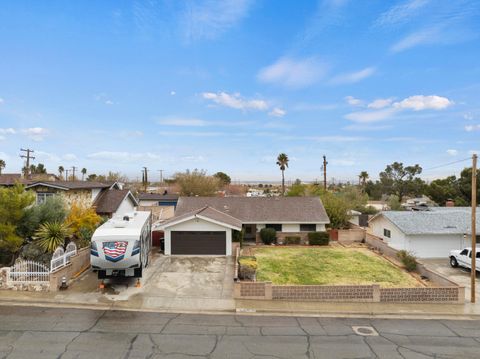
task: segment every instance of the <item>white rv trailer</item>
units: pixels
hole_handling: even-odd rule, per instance
[[[91,244],[91,262],[92,268],[98,272],[98,278],[101,279],[112,277],[133,277],[138,278],[142,277],[142,269],[148,265],[148,257],[151,247],[151,213],[144,211],[135,211],[137,212],[127,213],[123,217],[110,219],[102,225],[97,228],[92,237]]]

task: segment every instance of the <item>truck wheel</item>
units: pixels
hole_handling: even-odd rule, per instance
[[[98,270],[97,275],[98,275],[98,279],[105,279],[106,277],[106,271],[104,270]]]
[[[455,257],[451,257],[450,259],[450,263],[451,267],[455,268],[458,267],[458,263]]]

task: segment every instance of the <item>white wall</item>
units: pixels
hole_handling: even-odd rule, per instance
[[[450,250],[463,248],[465,244],[463,239],[463,235],[458,234],[442,235],[406,235],[402,232],[392,223],[384,217],[381,216],[370,222],[369,227],[372,234],[383,239],[391,247],[398,250],[406,250],[411,252],[419,258],[447,258],[449,254]],[[383,228],[389,229],[391,232],[391,238],[388,238],[383,235]]]
[[[191,220],[183,222],[167,228],[164,232],[165,250],[165,255],[171,255],[171,232],[174,231],[222,231],[226,232],[226,255],[231,256],[232,254],[232,230],[214,223],[213,223],[197,218]]]
[[[282,224],[282,232],[290,232],[288,233],[295,232],[300,232],[300,224],[296,223],[298,224],[284,223],[286,224]],[[316,224],[316,231],[326,231],[326,229],[324,224]],[[257,232],[260,232],[261,228],[265,228],[265,224],[256,224]],[[274,222],[277,223],[282,223],[280,222]]]
[[[92,202],[93,203],[101,191],[101,189],[99,188],[93,188],[91,192],[92,198],[91,196]]]
[[[316,231],[321,232],[325,232],[326,230],[325,224],[316,224]]]
[[[451,234],[447,235],[415,235],[407,236],[407,244],[408,250],[414,253],[414,255],[420,258],[447,258],[451,250],[463,249],[465,245],[463,237],[463,234]]]
[[[122,216],[127,213],[132,212],[135,210],[135,205],[128,195],[123,201],[115,213],[112,214],[112,217],[118,216]]]

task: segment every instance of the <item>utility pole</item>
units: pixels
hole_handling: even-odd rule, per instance
[[[30,154],[34,153],[34,150],[28,149],[20,149],[21,152],[25,152],[27,154],[25,155],[21,154],[20,157],[26,159],[26,166],[25,175],[27,179],[30,177],[30,160],[34,160],[36,158]]]
[[[471,232],[472,237],[471,252],[471,303],[476,303],[476,297],[475,293],[476,289],[476,217],[477,195],[477,181],[476,177],[477,167],[477,155],[473,153],[472,160],[472,186],[471,209]]]
[[[323,155],[323,169],[324,187],[325,192],[327,189],[327,166],[328,162],[326,161],[326,157],[327,156]]]
[[[148,181],[148,171],[147,167],[143,167],[142,178],[143,180],[144,190],[146,193]]]
[[[71,171],[67,169],[65,171],[65,181],[68,181],[68,173]]]
[[[73,173],[72,171],[72,181],[75,181],[75,172],[77,168],[78,167],[73,166],[72,169]]]
[[[158,171],[160,174],[160,183],[163,183],[163,171],[165,170],[158,170]]]

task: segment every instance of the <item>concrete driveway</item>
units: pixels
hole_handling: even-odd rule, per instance
[[[470,296],[471,286],[470,277],[471,273],[469,269],[463,268],[462,267],[452,268],[449,263],[449,258],[441,259],[423,259],[421,260],[426,266],[434,271],[443,275],[454,282],[461,286],[465,287],[466,302],[470,302]],[[477,270],[476,277],[477,277],[476,292],[477,301],[480,300],[480,280],[479,282],[480,275]]]

